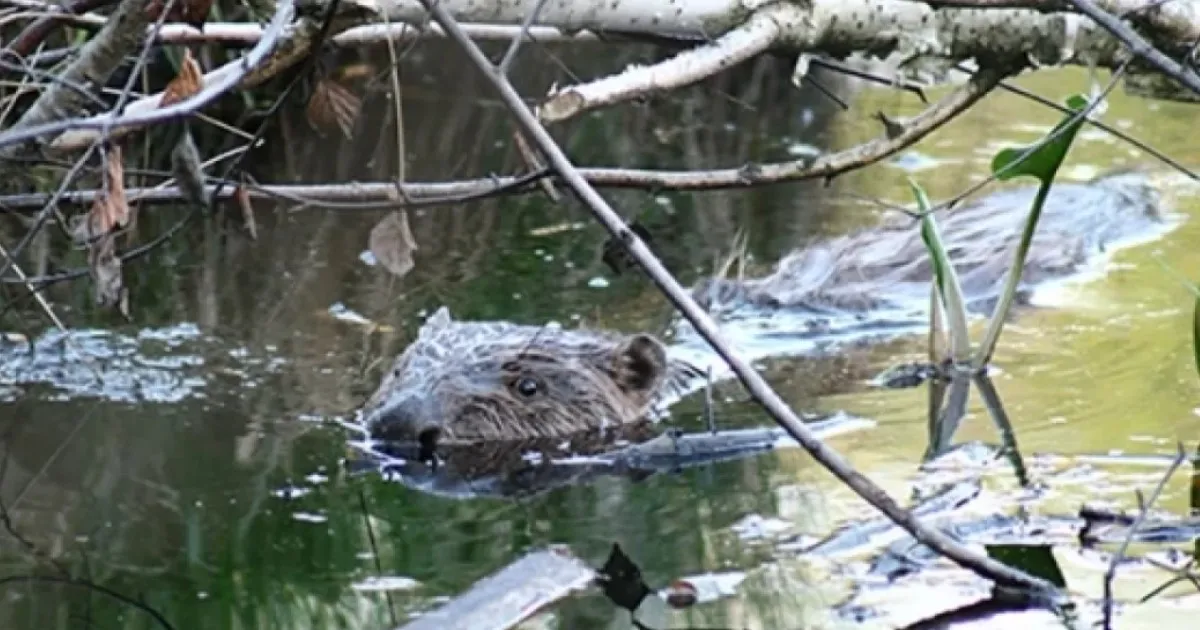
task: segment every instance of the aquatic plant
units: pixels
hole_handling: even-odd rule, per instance
[[[1046,200],[1058,171],[1088,111],[1096,105],[1080,95],[1074,95],[1065,100],[1070,113],[1043,138],[1029,146],[1004,148],[995,155],[991,165],[993,178],[1004,181],[1021,176],[1033,176],[1041,181],[1013,255],[1013,261],[984,338],[970,364],[976,371],[984,369],[992,356],[1018,288],[1028,251]],[[934,271],[934,313],[939,307],[944,311],[950,343],[949,354],[955,364],[965,363],[970,346],[963,292],[937,226],[935,215],[925,192],[918,183],[909,178],[921,218],[923,240],[932,260]],[[931,345],[937,335],[931,332]],[[938,326],[935,317],[930,326]],[[1196,363],[1200,370],[1200,353]]]

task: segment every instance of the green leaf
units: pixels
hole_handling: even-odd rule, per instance
[[[998,180],[1006,180],[1025,175],[1036,177],[1047,185],[1052,181],[1058,169],[1063,162],[1077,132],[1086,117],[1077,115],[1088,106],[1088,101],[1082,95],[1073,95],[1066,100],[1066,106],[1073,112],[1055,126],[1048,136],[1053,138],[1040,145],[1036,144],[1023,147],[1006,148],[998,152],[992,162],[992,171]],[[1025,152],[1029,152],[1028,156],[1022,159]]]
[[[1198,374],[1200,374],[1200,294],[1197,294],[1194,304],[1193,325],[1193,351]]]
[[[1041,184],[1027,218],[1018,244],[998,303],[974,361],[976,368],[983,368],[991,359],[1006,320],[1019,284],[1030,245],[1045,202],[1056,174],[1085,118],[1079,115],[1089,104],[1082,96],[1076,95],[1067,99],[1066,106],[1073,112],[1065,116],[1048,135],[1049,140],[1025,147],[1004,149],[998,152],[992,162],[993,174],[999,179],[1004,180],[1026,175],[1038,178]],[[1030,153],[1022,160],[1026,152]]]
[[[934,282],[946,312],[946,324],[950,334],[951,356],[956,363],[965,358],[970,350],[970,344],[965,305],[960,282],[943,242],[926,193],[921,186],[910,177],[908,181],[916,199],[918,208],[922,215],[921,236],[931,257],[934,274]]]

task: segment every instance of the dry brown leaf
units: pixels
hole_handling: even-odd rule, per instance
[[[396,276],[402,277],[414,267],[413,252],[418,249],[409,227],[406,212],[400,210],[391,213],[374,226],[369,236],[369,248],[379,263]]]
[[[315,85],[306,112],[310,124],[321,130],[340,129],[346,138],[350,138],[361,106],[361,99],[342,85],[328,78],[321,78]]]
[[[107,212],[108,230],[117,227],[124,227],[128,222],[130,213],[124,183],[124,170],[122,152],[118,145],[111,145],[107,151],[104,175],[104,185],[107,192],[107,202],[105,206]]]
[[[124,185],[124,176],[122,154],[119,146],[113,145],[107,151],[105,161],[102,192],[97,196],[88,212],[84,215],[74,217],[71,232],[75,241],[82,244],[88,243],[119,228],[126,226],[130,219],[130,211]]]
[[[129,319],[128,290],[123,284],[121,259],[116,255],[115,238],[112,233],[104,235],[89,248],[88,261],[89,271],[93,281],[96,303],[105,307],[116,307],[123,316]]]
[[[74,242],[81,245],[88,244],[106,232],[102,222],[108,211],[104,208],[108,203],[104,193],[100,193],[94,200],[90,210],[83,214],[72,216],[70,220],[70,232]]]
[[[235,190],[233,195],[241,209],[242,214],[245,226],[252,240],[257,240],[257,236],[256,223],[253,211],[253,207],[248,190],[244,185],[239,185]]]
[[[189,50],[185,48],[183,58],[177,75],[166,87],[160,100],[159,107],[165,107],[189,98],[200,91],[203,85],[203,72]]]

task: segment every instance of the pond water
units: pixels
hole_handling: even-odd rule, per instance
[[[50,291],[56,309],[72,329],[93,331],[64,344],[25,300],[2,325],[40,343],[37,361],[6,348],[0,371],[0,435],[4,448],[0,494],[13,526],[36,551],[1,533],[0,628],[162,628],[146,611],[71,583],[26,577],[70,574],[142,602],[178,628],[386,628],[432,608],[532,549],[560,542],[597,567],[617,541],[656,588],[684,575],[721,574],[730,594],[679,613],[673,627],[893,627],[829,616],[849,596],[864,555],[827,562],[801,562],[780,542],[799,535],[818,538],[871,510],[799,449],[642,480],[606,479],[524,500],[453,500],[429,496],[373,475],[350,477],[341,471],[347,436],[331,419],[351,414],[429,312],[445,304],[458,317],[662,332],[672,310],[639,272],[614,275],[600,260],[605,233],[574,200],[555,205],[540,193],[415,212],[416,268],[401,280],[363,262],[368,232],[381,213],[259,206],[257,241],[249,239],[235,216],[197,222],[159,253],[126,268],[134,323],[94,308],[84,281]],[[1115,253],[1108,275],[1058,290],[1055,307],[1021,313],[1001,338],[995,381],[1032,472],[1045,486],[1035,510],[1072,517],[1083,503],[1127,510],[1158,481],[1179,439],[1193,446],[1200,433],[1200,382],[1191,352],[1191,294],[1165,267],[1191,276],[1200,265],[1200,224],[1188,219],[1165,238]],[[604,191],[617,209],[649,228],[665,261],[686,285],[711,268],[745,229],[758,271],[815,235],[840,233],[880,219],[878,200],[909,204],[906,174],[917,178],[935,199],[949,197],[983,177],[997,148],[1033,141],[1059,120],[1060,114],[1001,91],[901,156],[833,180],[704,193]],[[668,98],[619,108],[553,130],[579,164],[656,168],[727,166],[847,147],[878,134],[877,110],[897,118],[921,111],[914,95],[875,88],[851,93],[846,113],[809,85],[797,93],[785,60],[763,60]],[[867,388],[863,381],[894,362],[921,358],[922,339],[910,338],[826,357],[769,361],[766,374],[789,403],[803,413],[845,412],[874,422],[870,428],[830,438],[832,446],[903,503],[911,496],[928,438],[925,388],[898,391]],[[415,49],[404,69],[407,177],[415,182],[473,177],[519,169],[506,112],[459,57],[441,44]],[[351,142],[313,132],[296,106],[251,161],[258,182],[380,181],[395,177],[397,160],[390,102],[381,91],[368,98]],[[1178,159],[1194,158],[1194,106],[1140,100],[1117,90],[1104,119]],[[1067,159],[1062,177],[1080,181],[1112,169],[1153,164],[1150,157],[1100,131],[1084,129]],[[1200,603],[1192,588],[1177,587],[1149,603],[1124,609],[1122,628],[1185,627]],[[964,574],[946,571],[938,588],[887,593],[881,605],[915,614],[977,587]],[[623,617],[599,596],[568,602],[536,627],[595,628]],[[591,76],[663,53],[598,49],[553,52],[580,76]],[[1057,555],[1071,589],[1094,597],[1100,594],[1105,556],[1066,548]],[[1064,69],[1021,78],[1019,84],[1055,101],[1091,88],[1086,72]],[[771,421],[734,386],[721,388],[720,421],[733,426],[769,426]],[[985,502],[1002,511],[1022,492],[1003,465],[985,475]],[[1117,581],[1117,596],[1134,601],[1169,576],[1141,566]],[[976,395],[956,440],[1000,441]],[[568,79],[543,57],[518,79],[528,95]],[[145,241],[182,216],[179,207],[143,208],[138,236]],[[1187,466],[1164,490],[1158,509],[1187,514]],[[1192,218],[1200,203],[1186,186],[1166,182],[1163,193],[1175,211]],[[688,400],[672,411],[673,425],[701,427],[699,400]],[[80,264],[81,254],[47,246],[41,253],[54,265]],[[1012,627],[1011,616],[965,627]]]

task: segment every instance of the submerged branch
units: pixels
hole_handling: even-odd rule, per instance
[[[730,347],[709,315],[704,312],[643,242],[597,192],[582,177],[505,77],[500,75],[479,49],[457,26],[444,7],[445,2],[433,5],[433,0],[421,0],[439,24],[449,33],[498,92],[521,128],[541,150],[550,164],[611,234],[626,247],[658,287],[732,370],[749,392],[781,426],[815,458],[865,500],[926,545],[962,565],[999,583],[1027,588],[1052,600],[1059,600],[1063,595],[1053,584],[973,552],[938,530],[928,527],[903,508],[840,455],[816,437],[750,364]]]

